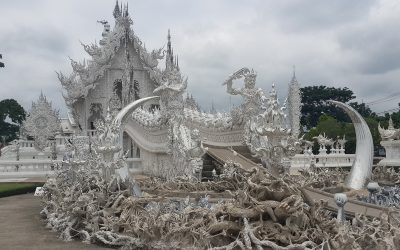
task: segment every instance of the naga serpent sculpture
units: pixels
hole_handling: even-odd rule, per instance
[[[159,96],[150,96],[152,97],[148,97],[142,98],[133,102],[129,104],[120,111],[116,116],[113,121],[115,125],[120,126],[127,115],[131,113],[136,109],[142,105],[146,102],[151,100],[159,98]]]
[[[348,114],[354,125],[356,134],[356,148],[355,159],[352,165],[350,173],[346,180],[346,186],[353,189],[362,189],[365,185],[368,179],[372,175],[373,155],[373,141],[371,133],[368,126],[366,122],[363,118],[355,109],[348,105],[339,101],[329,100],[328,102],[335,105],[344,110]]]

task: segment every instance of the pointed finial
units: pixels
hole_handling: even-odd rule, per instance
[[[390,114],[388,129],[393,130],[394,130],[393,119],[392,121],[392,117]]]
[[[128,17],[129,15],[129,10],[128,12],[129,7],[128,6],[128,1],[126,5],[125,16]]]
[[[293,65],[293,78],[296,78],[296,67],[297,66]]]
[[[116,0],[116,3],[113,13],[114,18],[117,18],[121,16],[121,11],[119,7],[118,0]]]
[[[112,120],[112,116],[110,107],[108,104],[107,109],[106,116],[106,120],[107,122]]]
[[[171,48],[170,61],[171,59],[171,65],[173,68],[174,62],[174,57],[173,48]]]

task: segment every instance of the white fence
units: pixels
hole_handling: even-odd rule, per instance
[[[1,160],[0,163],[0,172],[38,172],[49,171],[53,170],[57,163],[61,163],[61,160],[50,160],[45,159],[41,160],[22,160],[18,161],[14,160]]]
[[[325,167],[329,168],[342,167],[351,167],[355,159],[355,154],[334,154],[316,155],[312,155],[298,154],[293,157],[293,158],[291,162],[291,167],[294,168],[307,168],[309,167],[311,163],[315,163],[316,168],[317,167]]]

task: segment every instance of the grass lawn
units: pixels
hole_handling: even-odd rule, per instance
[[[30,192],[34,192],[37,186],[38,187],[43,186],[43,183],[0,183],[0,198],[3,197],[15,195],[28,193]]]

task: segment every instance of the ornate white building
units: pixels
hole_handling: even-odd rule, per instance
[[[91,59],[78,62],[71,59],[72,73],[68,75],[57,73],[63,89],[63,94],[68,110],[68,119],[61,120],[61,135],[72,134],[76,138],[84,136],[92,137],[96,131],[99,121],[110,121],[110,116],[124,117],[119,120],[122,137],[121,145],[128,158],[128,163],[137,171],[161,177],[170,178],[182,175],[201,177],[210,177],[211,171],[229,161],[239,161],[248,167],[253,167],[260,163],[278,173],[285,172],[290,165],[289,159],[299,147],[298,134],[299,130],[300,100],[299,86],[294,76],[290,86],[289,97],[289,110],[290,126],[288,126],[286,111],[286,101],[282,106],[279,101],[273,84],[269,97],[265,95],[263,90],[256,87],[256,72],[247,68],[243,68],[233,73],[223,84],[230,95],[239,95],[243,97],[242,104],[226,113],[209,113],[201,112],[193,97],[184,98],[188,78],[182,77],[177,58],[172,51],[170,31],[167,37],[167,47],[153,50],[149,53],[132,28],[132,21],[127,6],[122,7],[117,2],[113,12],[115,20],[114,28],[106,21],[99,21],[104,27],[101,40],[97,43],[82,46]],[[243,79],[244,87],[235,88],[233,80]],[[165,66],[160,66],[161,59],[165,59]]]
[[[95,129],[94,124],[95,120],[103,120],[108,106],[114,113],[131,102],[141,98],[151,96],[153,92],[161,83],[161,79],[166,71],[173,69],[179,70],[178,59],[174,57],[171,42],[171,37],[168,30],[168,40],[166,52],[161,48],[148,52],[143,43],[137,36],[132,28],[132,20],[128,11],[128,6],[120,7],[117,2],[113,13],[115,18],[115,25],[112,30],[108,21],[100,21],[104,26],[101,40],[97,43],[82,45],[91,58],[78,62],[71,59],[72,73],[68,76],[58,72],[58,77],[64,89],[64,99],[79,129],[84,135],[88,131]],[[145,110],[151,110],[157,107],[157,102],[145,104]],[[160,59],[165,57],[166,61],[164,70],[158,68]]]

